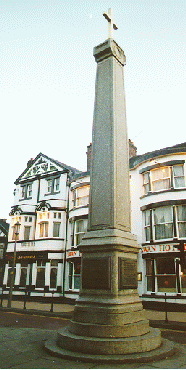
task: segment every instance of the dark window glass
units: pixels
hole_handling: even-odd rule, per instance
[[[73,265],[70,261],[69,266],[69,289],[72,289],[72,279],[73,269]]]
[[[53,225],[53,237],[59,237],[60,231],[60,223],[56,222],[54,222]]]
[[[44,288],[45,284],[45,268],[40,267],[42,268],[37,268],[37,277],[36,284],[36,288]]]
[[[172,257],[163,257],[161,258],[157,258],[156,262],[157,274],[163,274],[161,275],[168,274],[175,274],[175,267],[174,258]]]
[[[30,226],[25,226],[24,229],[24,240],[29,240],[30,238]]]
[[[164,275],[166,276],[157,276],[158,292],[176,292],[176,275],[174,276],[168,275]]]
[[[51,289],[55,289],[57,284],[57,268],[51,268],[50,275],[50,287]]]
[[[20,284],[20,287],[26,287],[26,283],[27,273],[27,268],[25,267],[23,268],[21,268]]]

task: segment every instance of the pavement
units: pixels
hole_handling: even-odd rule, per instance
[[[175,354],[162,360],[158,360],[145,363],[140,362],[124,364],[90,362],[84,362],[65,359],[59,357],[55,357],[47,353],[44,347],[45,341],[49,339],[54,340],[56,336],[57,330],[50,330],[35,328],[0,327],[0,339],[1,343],[0,360],[0,369],[7,369],[55,369],[118,369],[122,368],[127,369],[131,368],[142,369],[161,369],[166,368],[171,369],[175,368],[186,369],[186,344],[175,343]],[[13,301],[11,309],[7,309],[7,301],[3,300],[3,306],[0,310],[4,312],[14,312],[32,315],[46,316],[50,317],[71,318],[73,313],[74,305],[54,303],[52,313],[51,310],[51,303],[27,302],[25,310],[24,303],[20,301]],[[167,312],[168,322],[165,322],[165,313],[151,310],[146,310],[146,316],[150,321],[150,326],[159,327],[163,330],[177,330],[181,334],[186,336],[186,312]]]

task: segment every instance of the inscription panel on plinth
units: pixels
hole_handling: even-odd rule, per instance
[[[101,258],[87,258],[83,259],[82,274],[82,288],[85,289],[95,289],[110,290],[111,288],[111,278],[110,273],[111,267],[111,262],[110,257],[105,257]]]
[[[123,258],[119,258],[118,262],[119,266],[118,272],[119,276],[118,275],[119,285],[119,290],[124,289],[137,289],[137,261]]]

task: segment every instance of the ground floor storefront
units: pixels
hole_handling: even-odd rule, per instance
[[[21,252],[17,252],[16,257],[14,273],[14,282],[13,295],[22,295],[27,291],[32,296],[48,296],[54,293],[61,296],[62,288],[63,264],[63,253],[55,253],[44,251],[28,252],[25,251]],[[12,272],[13,260],[13,253],[6,253],[5,259],[5,263],[3,283],[3,293],[4,295],[8,294],[10,286],[10,277]]]
[[[81,262],[81,254],[77,249],[75,250],[71,250],[67,251],[66,258],[66,266],[65,271],[66,269],[65,280],[65,287],[64,295],[66,298],[73,299],[77,299],[79,294],[80,286],[80,282]]]
[[[186,245],[184,241],[182,253],[178,248],[176,243],[162,244],[143,246],[138,257],[138,267],[139,275],[138,288],[139,294],[143,301],[148,302],[157,302],[155,301],[163,302],[165,301],[171,303],[182,303],[186,304],[186,268],[185,264],[186,256]]]

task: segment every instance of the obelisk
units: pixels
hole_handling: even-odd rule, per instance
[[[137,292],[137,254],[139,249],[135,237],[131,232],[130,212],[129,167],[128,143],[126,117],[123,68],[125,61],[125,56],[123,51],[110,36],[105,42],[94,48],[94,56],[97,63],[97,71],[95,91],[95,101],[93,125],[92,152],[90,187],[89,217],[88,230],[79,246],[82,256],[81,287],[79,297],[75,306],[73,319],[68,327],[61,329],[58,333],[57,344],[61,355],[87,360],[110,361],[125,361],[125,355],[143,353],[147,351],[152,351],[160,346],[161,342],[160,330],[149,328],[149,322],[145,318],[143,307]],[[113,25],[110,11],[106,18]]]

